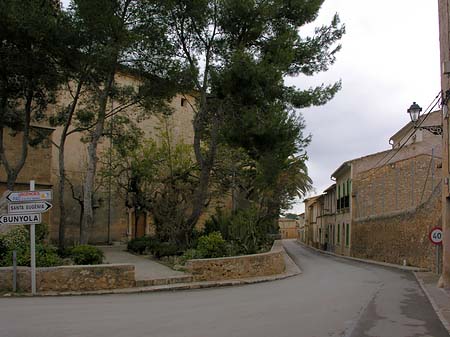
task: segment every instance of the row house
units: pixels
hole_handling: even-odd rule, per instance
[[[440,156],[442,149],[442,137],[425,130],[415,129],[412,123],[408,123],[389,139],[391,149],[347,161],[342,164],[331,174],[331,178],[335,183],[325,190],[322,195],[305,200],[305,216],[312,228],[313,235],[307,244],[343,255],[377,260],[391,263],[411,265],[430,268],[435,265],[434,250],[427,237],[429,230],[441,223],[441,203],[440,192],[442,187],[441,174],[442,160]],[[437,111],[421,117],[424,121],[423,126],[441,124],[441,113]]]

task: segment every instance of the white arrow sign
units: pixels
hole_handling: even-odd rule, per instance
[[[7,196],[6,198],[11,202],[28,202],[37,201],[52,200],[52,191],[50,190],[41,190],[39,191],[22,191],[10,192]]]
[[[33,214],[18,214],[4,215],[0,215],[0,225],[3,224],[17,225],[24,224],[40,224],[42,220],[41,218],[41,214],[39,213],[35,213]]]
[[[8,204],[8,214],[29,213],[42,213],[48,211],[51,207],[52,209],[52,204],[46,201],[42,202],[24,203],[12,203]]]

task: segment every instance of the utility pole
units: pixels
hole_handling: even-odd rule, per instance
[[[442,188],[442,218],[443,240],[443,262],[442,275],[438,286],[445,287],[450,287],[450,161],[449,154],[450,150],[449,135],[449,121],[448,94],[450,87],[450,25],[449,21],[450,17],[450,0],[438,0],[439,18],[440,59],[441,63],[441,79],[443,122],[443,154],[442,177],[443,181]]]

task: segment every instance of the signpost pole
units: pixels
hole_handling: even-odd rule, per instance
[[[16,292],[17,290],[17,253],[15,249],[13,252],[13,292]]]
[[[31,289],[32,295],[36,295],[36,267],[35,246],[35,224],[30,224],[30,240],[31,262]],[[30,191],[34,191],[35,189],[35,182],[34,180],[30,180]]]

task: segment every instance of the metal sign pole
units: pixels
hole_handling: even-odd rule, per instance
[[[30,224],[30,239],[31,261],[31,289],[32,295],[36,295],[36,267],[35,246],[35,224]],[[34,180],[30,180],[30,191],[34,191],[35,189],[35,182]]]
[[[13,252],[13,292],[16,292],[17,290],[17,253],[15,249]]]

